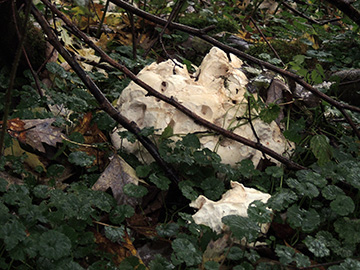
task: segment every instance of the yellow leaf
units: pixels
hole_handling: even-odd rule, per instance
[[[26,160],[25,158],[25,163],[30,167],[33,169],[34,169],[38,166],[42,167],[45,172],[46,170],[46,168],[44,164],[42,163],[37,155],[31,153],[24,150],[20,147],[19,143],[16,139],[12,139],[13,144],[12,146],[7,148],[4,150],[4,154],[5,156],[12,155],[19,157],[23,155],[25,153],[27,156]]]

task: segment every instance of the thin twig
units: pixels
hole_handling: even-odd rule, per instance
[[[276,50],[273,47],[268,41],[267,39],[261,30],[257,25],[255,21],[251,16],[250,18],[251,22],[252,22],[264,40],[273,52],[277,58],[281,61],[282,65],[285,66],[281,58],[278,54]]]
[[[271,64],[267,62],[247,54],[237,49],[224,44],[221,42],[207,35],[205,35],[198,29],[180,24],[171,22],[168,27],[172,29],[177,29],[184,32],[191,34],[198,37],[223,50],[228,53],[232,53],[237,56],[251,62],[280,74],[296,82],[303,87],[322,99],[340,110],[340,108],[346,109],[351,111],[360,112],[360,108],[355,106],[349,105],[335,100],[323,93],[303,80],[303,78],[289,71],[282,69]],[[109,0],[118,6],[131,11],[135,14],[148,20],[156,23],[160,25],[166,25],[167,21],[159,17],[143,11],[138,9],[122,0]]]
[[[130,12],[127,12],[131,26],[132,42],[132,46],[133,60],[136,60],[137,56],[137,37],[135,29],[134,16],[134,14]]]
[[[256,139],[258,144],[262,144],[261,143],[259,136],[258,136],[254,126],[252,122],[251,111],[251,105],[250,98],[248,95],[247,99],[248,115],[248,121],[252,130],[253,133]],[[263,153],[262,152],[264,159],[267,159],[266,155]]]
[[[111,103],[92,80],[88,74],[83,70],[79,64],[63,46],[59,40],[46,20],[37,8],[33,4],[32,13],[44,32],[47,36],[49,41],[69,64],[98,102],[101,108],[107,113],[116,121],[125,128],[135,135],[140,142],[148,151],[159,165],[164,169],[166,175],[172,182],[177,183],[180,181],[178,175],[171,166],[162,159],[154,143],[147,137],[145,137],[140,134],[141,130],[135,122],[129,121],[125,116],[121,115],[119,111],[113,107]],[[57,9],[48,2],[52,8]]]
[[[109,2],[111,1],[107,0],[104,8],[103,14],[101,19],[96,33],[96,37],[99,38],[100,38],[101,34],[101,31],[106,15],[109,4]]]
[[[167,58],[171,59],[175,66],[179,66],[181,68],[183,67],[176,62],[175,62],[171,56],[169,55],[163,42],[163,36],[169,24],[171,23],[175,16],[181,8],[184,3],[184,0],[178,0],[175,5],[175,6],[172,10],[166,24],[163,28],[159,36],[159,41],[162,47],[165,54],[166,54]]]
[[[329,23],[341,20],[341,18],[334,18],[329,20],[323,21],[321,22],[311,18],[300,12],[291,6],[285,1],[282,1],[281,4],[285,6],[285,7],[293,12],[299,16],[304,18],[310,22],[315,24],[324,25],[328,23]]]
[[[340,108],[342,109],[339,109],[342,114],[343,114],[345,118],[352,128],[358,138],[360,139],[360,134],[359,130],[352,120],[350,116],[346,113],[344,109]]]
[[[256,131],[253,125],[251,115],[251,109],[250,98],[248,95],[247,99],[248,115],[249,113],[248,117],[248,121],[255,137],[257,141],[257,143],[261,143]]]
[[[294,162],[271,149],[232,132],[222,128],[213,123],[202,118],[175,100],[174,97],[168,97],[160,93],[143,81],[141,80],[126,67],[109,57],[102,49],[97,46],[81,31],[62,13],[53,5],[47,0],[41,0],[46,5],[63,20],[68,27],[72,29],[72,31],[75,35],[86,43],[98,53],[103,61],[107,62],[114,67],[118,69],[128,76],[132,81],[146,90],[149,96],[153,96],[173,106],[192,119],[198,124],[226,137],[258,150],[266,154],[284,164],[290,169],[301,170],[306,168]]]

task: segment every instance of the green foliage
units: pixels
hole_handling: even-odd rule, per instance
[[[153,127],[144,127],[139,134],[156,141],[161,157],[178,172],[180,183],[172,183],[157,163],[145,164],[120,150],[126,161],[135,168],[137,176],[147,182],[147,186],[130,184],[121,186],[120,192],[139,204],[117,205],[111,194],[90,189],[104,168],[93,166],[97,158],[79,150],[79,145],[86,143],[86,134],[72,132],[54,157],[48,158],[45,168],[31,170],[24,163],[27,155],[0,157],[0,170],[22,178],[24,185],[10,184],[0,177],[0,269],[145,269],[145,265],[136,256],[130,256],[115,264],[114,255],[102,249],[103,243],[99,235],[108,239],[111,247],[117,247],[128,235],[136,248],[150,247],[149,258],[146,266],[150,269],[216,269],[226,267],[237,270],[298,268],[309,267],[312,261],[325,264],[342,260],[338,265],[329,266],[329,270],[347,270],[360,268],[358,259],[360,247],[360,211],[359,207],[360,177],[359,142],[339,116],[339,112],[325,102],[314,108],[305,107],[290,98],[286,104],[266,104],[256,95],[246,93],[255,112],[252,116],[270,124],[284,111],[284,136],[295,145],[295,149],[289,151],[293,160],[305,166],[306,170],[295,171],[279,166],[268,166],[256,168],[250,159],[242,160],[233,167],[222,163],[219,154],[201,146],[199,138],[208,134],[175,134],[170,125],[158,136]],[[243,11],[239,6],[239,1],[187,1],[174,20],[199,28],[215,25],[215,29],[207,33],[224,40],[231,34],[244,34],[250,43],[250,54],[276,65],[285,64],[286,69],[297,74],[313,85],[322,83],[331,71],[347,68],[360,68],[359,27],[345,18],[340,23],[314,24],[281,8],[274,14],[269,14],[260,9],[261,1],[252,1]],[[26,70],[13,95],[14,102],[10,117],[25,119],[54,117],[71,132],[86,112],[93,112],[92,122],[107,135],[118,124],[108,115],[99,111],[99,106],[82,81],[71,71],[67,71],[57,63],[46,63],[52,82],[51,88],[41,83],[47,97],[39,96],[30,72]],[[232,180],[271,194],[268,202],[255,201],[250,204],[246,216],[227,215],[221,219],[228,229],[218,235],[203,225],[196,224],[192,218],[193,210],[187,206],[201,194],[211,200],[218,200],[229,188]],[[163,49],[154,44],[150,54],[157,57],[143,59],[142,41],[158,36],[160,29],[146,26],[139,36],[137,60],[133,58],[133,48],[113,41],[106,45],[110,56],[136,73],[149,63],[167,56]],[[189,67],[207,52],[207,44],[178,31],[164,33],[163,40],[169,53]],[[131,81],[119,71],[101,71],[94,66],[89,74],[111,102],[116,101],[124,87]],[[316,1],[311,5],[296,4],[299,11],[317,20],[344,16],[324,8],[326,4]],[[161,1],[134,1],[145,10],[162,15],[169,15],[174,4]],[[76,1],[76,10],[68,11],[79,21],[91,14],[83,1]],[[248,20],[250,13],[281,58],[282,62],[276,56]],[[8,88],[9,71],[5,67],[0,70],[0,90]],[[137,142],[137,136],[124,130],[119,136],[131,142]],[[195,51],[195,56],[180,53],[186,52],[184,41],[192,39],[191,50]],[[152,242],[162,245],[159,254],[153,255]],[[71,175],[64,183],[57,183],[70,167]],[[260,228],[263,223],[271,223],[270,229],[265,235]],[[215,241],[225,240],[224,248],[216,250]],[[247,72],[254,71],[261,73],[260,67],[243,67]],[[253,244],[266,243],[265,249],[249,247]],[[45,104],[57,108],[57,112],[45,110]],[[356,125],[360,122],[358,114],[352,113]],[[105,156],[114,151],[109,146],[101,146],[107,150]],[[270,264],[264,256],[263,249],[270,254]],[[258,79],[257,83],[268,86],[268,82]],[[5,145],[11,146],[9,135]],[[195,11],[185,11],[191,6]],[[4,99],[4,93],[0,93],[0,99]],[[143,23],[138,19],[136,26]],[[1,115],[4,106],[0,104]]]
[[[82,167],[90,166],[93,162],[95,159],[95,157],[93,156],[89,156],[87,153],[78,151],[80,152],[74,152],[69,155],[69,162]]]
[[[202,259],[201,252],[200,252],[198,247],[194,245],[194,243],[189,240],[185,238],[176,238],[172,243],[172,247],[174,251],[174,252],[171,257],[172,262],[174,265],[178,265],[185,262],[186,266],[194,266],[200,264]]]
[[[325,163],[331,160],[332,156],[332,148],[329,143],[329,139],[326,136],[322,135],[316,135],[311,138],[310,143],[310,147],[313,153],[318,160],[318,162],[320,165]]]
[[[134,183],[128,183],[130,184],[126,184],[123,188],[123,191],[125,195],[137,198],[140,198],[147,194],[147,190],[145,187],[133,184]]]
[[[247,242],[252,242],[256,240],[259,235],[260,231],[260,227],[257,222],[250,218],[234,215],[230,215],[223,218],[222,217],[222,222],[230,227],[230,229],[234,235],[237,239],[241,240],[245,238]]]
[[[311,232],[315,230],[320,224],[320,216],[315,209],[308,209],[310,210],[301,209],[296,205],[292,205],[287,211],[287,213],[288,221],[291,227],[296,228],[300,228],[305,232]]]
[[[281,263],[285,265],[295,262],[297,267],[306,267],[311,265],[310,261],[308,257],[302,254],[298,253],[292,248],[291,247],[278,245],[275,250],[277,255],[278,256]]]
[[[0,209],[1,213],[0,226],[0,241],[3,245],[2,255],[11,258],[13,265],[19,265],[26,260],[29,267],[40,269],[56,267],[60,269],[66,265],[72,269],[83,269],[78,263],[83,256],[90,256],[101,257],[100,253],[94,249],[95,241],[92,234],[83,230],[88,226],[94,226],[91,220],[97,220],[105,213],[109,213],[116,206],[113,198],[105,193],[91,190],[75,183],[66,192],[59,190],[51,190],[46,186],[40,185],[30,189],[25,186],[11,185],[9,189],[1,189]],[[108,229],[107,234],[110,240],[114,239],[115,232]],[[1,186],[6,185],[6,181],[0,180]]]

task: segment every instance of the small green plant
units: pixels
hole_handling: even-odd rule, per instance
[[[71,71],[67,71],[57,63],[46,63],[52,85],[39,84],[45,95],[41,96],[30,71],[25,71],[14,90],[9,119],[41,119],[55,117],[57,126],[64,126],[67,135],[62,143],[43,153],[36,153],[37,166],[31,168],[26,162],[31,152],[15,153],[15,141],[7,135],[5,139],[6,156],[0,157],[0,269],[193,269],[232,269],[236,270],[302,268],[318,266],[334,270],[351,270],[360,268],[360,211],[359,207],[360,179],[359,141],[337,111],[326,102],[320,100],[317,106],[308,108],[290,98],[285,107],[276,103],[265,104],[258,95],[247,93],[244,98],[250,102],[251,120],[248,111],[228,129],[234,128],[236,122],[260,119],[268,124],[278,119],[279,111],[287,112],[283,134],[294,146],[290,158],[308,169],[296,171],[272,164],[264,153],[264,165],[256,167],[250,159],[240,161],[233,167],[222,163],[219,155],[214,151],[201,146],[200,137],[211,133],[175,134],[169,125],[159,136],[152,127],[143,128],[139,134],[155,142],[161,157],[178,175],[179,183],[172,182],[157,163],[146,164],[119,148],[118,152],[135,170],[139,184],[125,182],[117,192],[130,200],[120,204],[114,198],[114,190],[96,191],[91,188],[104,170],[98,164],[100,153],[106,158],[116,152],[110,145],[108,135],[117,124],[110,116],[103,112],[82,81]],[[282,7],[271,15],[260,8],[262,1],[252,1],[244,11],[237,1],[187,1],[174,20],[200,29],[214,24],[216,28],[208,35],[226,31],[225,37],[238,34],[241,28],[250,42],[256,41],[250,53],[276,65],[281,64],[265,43],[260,43],[261,34],[248,23],[248,14],[259,22],[260,28],[281,57],[287,69],[297,74],[313,85],[322,83],[331,71],[346,68],[359,68],[359,27],[346,18],[339,22],[320,24],[295,15]],[[208,227],[195,223],[189,203],[202,195],[211,200],[218,201],[229,188],[232,180],[272,195],[267,202],[255,201],[250,204],[245,216],[229,215],[222,217],[223,229],[218,235]],[[147,51],[139,45],[135,61],[132,48],[115,39],[104,46],[114,60],[119,61],[136,73],[148,64],[165,56],[164,48],[156,42],[161,29],[150,24],[137,34],[139,40],[151,43],[150,54],[157,58],[140,58]],[[207,51],[207,44],[193,38],[190,48],[182,48],[189,35],[178,31],[166,32],[162,38],[170,54],[182,59],[188,67]],[[114,103],[130,80],[121,72],[106,68],[104,72],[95,62],[89,74],[110,101]],[[315,1],[310,5],[297,4],[298,11],[315,20],[344,16],[327,8],[323,2]],[[63,11],[74,14],[81,27],[91,27],[92,9],[78,0],[74,7],[64,3]],[[105,139],[100,143],[87,143],[86,138],[91,132],[73,132],[87,112],[92,112],[91,124],[96,125],[96,134]],[[163,15],[171,12],[174,4],[161,1],[134,1],[144,10]],[[3,91],[8,87],[9,67],[2,67],[0,71],[0,99],[5,97]],[[120,134],[125,141],[137,142],[135,135],[126,131]],[[270,81],[260,76],[254,81],[267,90]],[[358,113],[351,113],[355,126],[360,123]],[[260,75],[261,71],[251,67],[243,67],[249,72]],[[195,55],[176,55],[195,48]],[[262,224],[269,224],[269,230],[265,233]],[[67,178],[62,183],[59,179],[67,172]],[[80,149],[95,149],[94,154]],[[0,113],[3,114],[4,104],[0,103]],[[113,177],[116,184],[121,177]],[[359,3],[354,2],[353,6],[359,8]],[[139,256],[145,251],[147,256]]]
[[[81,184],[74,184],[68,187],[66,191],[51,188],[44,185],[29,186],[23,185],[9,185],[4,179],[0,179],[0,190],[1,194],[0,207],[1,211],[0,232],[1,252],[0,269],[7,269],[51,269],[83,269],[97,262],[103,255],[100,250],[96,249],[96,241],[91,229],[96,230],[100,227],[94,222],[99,221],[105,214],[109,214],[114,225],[119,226],[125,219],[134,213],[130,206],[124,207],[117,206],[113,198],[104,192],[94,191]],[[112,240],[112,234],[106,233],[107,237]]]

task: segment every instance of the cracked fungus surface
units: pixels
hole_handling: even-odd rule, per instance
[[[232,130],[237,134],[253,141],[256,139],[250,126],[247,121],[241,118],[247,112],[247,101],[244,95],[248,79],[240,69],[243,61],[230,53],[231,62],[225,52],[214,46],[205,57],[195,73],[190,76],[185,65],[177,66],[170,60],[158,64],[154,62],[139,72],[138,78],[142,80],[161,93],[174,99],[201,117],[221,127]],[[194,121],[172,106],[154,97],[146,96],[147,92],[132,81],[123,91],[117,103],[117,107],[122,114],[130,120],[136,122],[140,128],[153,127],[158,130],[154,133],[160,135],[167,126],[171,126],[175,135],[207,131],[204,127],[197,125]],[[261,152],[234,141],[224,138],[219,141],[219,136],[210,136],[203,133],[199,138],[202,146],[212,150],[217,149],[217,153],[221,156],[223,163],[234,165],[244,159],[251,159],[256,166],[262,156]],[[262,144],[280,154],[292,148],[290,144],[285,139],[276,123],[266,124],[258,118],[252,122]],[[121,146],[148,162],[152,161],[150,156],[141,146],[122,140],[116,132],[125,130],[120,126],[111,135],[113,143],[117,148]],[[172,140],[176,140],[180,137],[174,136]]]

